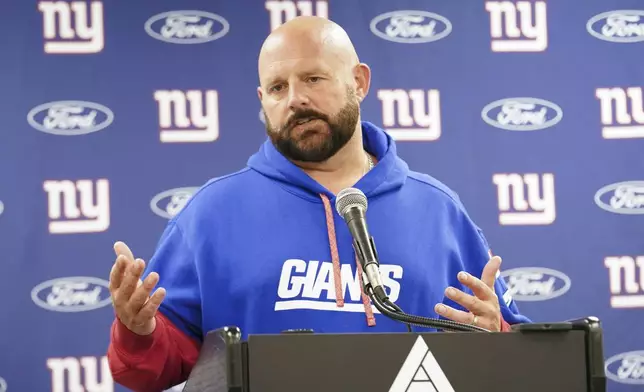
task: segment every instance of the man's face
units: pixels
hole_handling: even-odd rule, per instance
[[[282,59],[277,55],[271,57],[262,76],[262,90],[260,94],[267,132],[275,147],[286,157],[294,160],[308,162],[322,162],[331,157],[349,141],[353,135],[359,118],[359,100],[354,91],[347,82],[346,74],[342,75],[333,69],[333,61],[326,61],[324,56],[313,53],[308,55],[304,53],[294,54],[297,49]]]

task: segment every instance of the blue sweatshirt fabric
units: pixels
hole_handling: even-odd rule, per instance
[[[279,153],[268,139],[257,152],[249,158],[247,167],[235,173],[210,180],[197,191],[178,214],[170,220],[144,273],[156,271],[167,294],[159,310],[184,332],[200,342],[209,330],[232,325],[240,327],[244,338],[249,334],[276,333],[289,329],[310,329],[322,333],[405,332],[406,326],[379,313],[362,298],[351,235],[344,221],[335,210],[335,196]],[[376,166],[355,184],[368,197],[367,222],[378,251],[383,282],[391,299],[408,313],[429,317],[438,317],[434,312],[434,305],[442,302],[458,309],[465,310],[444,296],[445,289],[450,285],[472,293],[457,280],[458,271],[464,270],[479,278],[490,256],[490,249],[482,232],[470,218],[456,194],[431,176],[411,171],[406,163],[396,155],[396,144],[389,135],[369,122],[362,122],[364,147],[377,158]],[[495,286],[504,320],[511,324],[531,321],[520,313],[501,278],[497,278]],[[368,310],[373,312],[375,323],[368,321]],[[432,331],[413,326],[415,331]]]

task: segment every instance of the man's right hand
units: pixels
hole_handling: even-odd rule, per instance
[[[124,242],[116,242],[113,247],[117,257],[111,270],[109,286],[113,305],[119,320],[131,331],[139,335],[149,335],[155,330],[156,324],[155,316],[158,308],[165,297],[165,288],[158,288],[151,297],[151,292],[159,280],[157,272],[151,272],[143,282],[140,278],[145,266],[144,260],[135,259],[129,247]]]

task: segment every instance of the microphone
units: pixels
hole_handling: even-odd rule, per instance
[[[336,209],[338,213],[346,222],[354,240],[353,245],[364,272],[363,277],[365,289],[371,288],[376,296],[383,302],[387,300],[387,296],[382,283],[379,267],[379,263],[375,246],[375,242],[369,233],[366,221],[367,199],[365,195],[359,190],[354,188],[346,188],[339,192],[336,198]]]
[[[426,327],[454,331],[490,332],[485,329],[476,326],[460,323],[454,321],[423,317],[407,314],[397,305],[392,302],[388,297],[381,279],[379,268],[379,261],[373,237],[369,233],[366,221],[367,199],[363,192],[356,188],[346,188],[337,193],[335,205],[337,212],[345,221],[353,238],[353,246],[363,271],[363,284],[364,292],[369,295],[377,309],[384,315],[393,319],[407,324],[409,332],[411,332],[410,324]]]

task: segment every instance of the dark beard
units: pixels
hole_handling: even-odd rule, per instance
[[[295,112],[286,124],[278,129],[272,127],[267,117],[265,115],[266,130],[269,137],[277,150],[287,158],[292,160],[306,162],[321,162],[325,161],[337,153],[351,138],[355,131],[359,116],[359,106],[353,94],[348,94],[347,104],[343,107],[333,119],[312,109],[302,109]],[[308,117],[324,121],[330,127],[330,134],[322,141],[310,146],[305,146],[306,141],[294,140],[292,136],[293,129],[296,125],[297,120]],[[302,140],[306,137],[307,133],[315,131],[307,131],[302,134]]]

